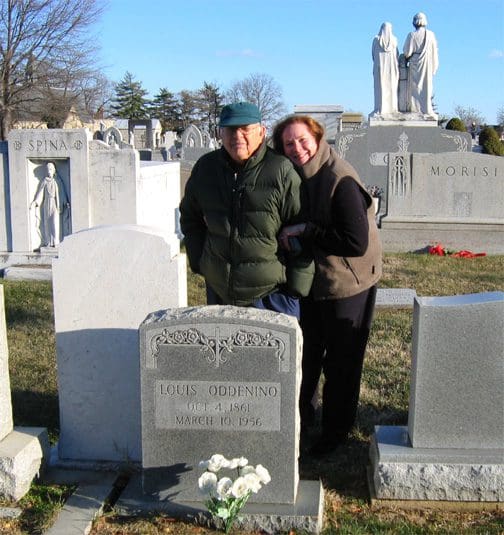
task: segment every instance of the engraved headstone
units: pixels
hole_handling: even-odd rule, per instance
[[[465,249],[492,254],[502,254],[504,225],[504,159],[499,157],[468,152],[446,152],[441,154],[399,153],[388,153],[389,169],[387,212],[381,219],[381,238],[385,248],[393,244],[405,250],[418,250],[424,246],[439,243],[452,250]]]
[[[297,322],[293,317],[255,309],[211,306],[194,309],[172,309],[151,314],[140,327],[142,423],[143,490],[147,494],[154,494],[160,498],[176,496],[177,500],[201,501],[197,481],[201,473],[197,463],[218,452],[229,458],[245,456],[252,465],[263,464],[269,471],[273,480],[250,499],[259,503],[294,504],[298,487],[298,445],[299,423],[297,403],[300,380],[301,333]]]

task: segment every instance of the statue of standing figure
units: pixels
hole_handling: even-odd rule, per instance
[[[403,48],[403,53],[399,56],[397,48],[397,38],[393,35],[391,23],[387,22],[383,23],[378,34],[373,39],[372,51],[374,83],[374,110],[371,116],[377,119],[398,119],[397,112],[421,114],[424,119],[437,118],[432,105],[433,92],[433,77],[438,68],[438,51],[436,38],[433,32],[426,29],[427,21],[426,15],[420,12],[414,16],[413,21],[416,30],[408,35]]]
[[[408,64],[409,111],[421,113],[429,116],[436,117],[432,104],[433,90],[433,77],[438,68],[438,50],[436,38],[433,32],[426,29],[427,21],[426,15],[420,12],[413,17],[414,32],[409,33],[403,48],[403,52]]]
[[[392,25],[388,22],[384,22],[381,26],[379,33],[375,37],[373,41],[372,48],[374,83],[374,114],[384,115],[394,113],[398,111],[398,91],[399,75],[398,56],[397,39],[392,32]]]
[[[40,181],[30,207],[40,207],[39,217],[40,223],[41,247],[56,247],[60,242],[62,238],[61,233],[61,214],[70,207],[69,200],[63,183],[57,174],[54,162],[48,162],[46,166],[47,176]]]

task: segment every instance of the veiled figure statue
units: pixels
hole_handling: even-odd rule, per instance
[[[397,38],[392,34],[392,25],[388,22],[384,22],[381,26],[379,33],[374,37],[372,47],[373,70],[374,80],[374,114],[384,115],[394,113],[398,111],[398,91],[399,75]]]
[[[436,117],[432,104],[433,90],[433,77],[438,68],[438,50],[436,38],[433,32],[426,29],[427,21],[426,15],[420,12],[413,17],[413,24],[416,30],[408,34],[404,45],[403,52],[405,57],[408,62],[409,73],[408,77],[409,97],[409,111],[416,112],[431,116]]]

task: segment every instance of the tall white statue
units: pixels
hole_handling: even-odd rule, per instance
[[[413,24],[416,30],[408,35],[403,48],[404,56],[408,62],[409,72],[408,82],[409,92],[409,111],[413,112],[417,112],[434,117],[436,117],[432,104],[433,88],[433,76],[436,72],[438,68],[438,50],[436,38],[433,32],[426,29],[427,21],[426,15],[420,12],[413,17]]]
[[[374,103],[375,101],[374,113],[383,115],[398,112],[398,86],[399,78],[398,55],[397,39],[392,32],[392,25],[388,22],[384,22],[381,26],[379,33],[374,37],[372,47],[373,68],[374,82]]]
[[[39,182],[31,207],[41,207],[38,216],[40,224],[41,246],[54,247],[60,243],[61,239],[61,215],[64,211],[69,209],[69,202],[64,185],[57,175],[54,162],[48,162],[46,166],[47,176]]]

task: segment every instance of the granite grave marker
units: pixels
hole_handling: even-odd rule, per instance
[[[298,447],[299,423],[297,403],[300,380],[301,335],[297,321],[293,317],[255,309],[211,306],[194,309],[172,309],[151,314],[140,328],[141,362],[143,491],[160,497],[176,496],[178,500],[201,501],[197,483],[199,475],[198,462],[219,453],[229,458],[245,456],[252,465],[263,464],[269,471],[273,480],[250,500],[263,503],[295,503],[298,487]]]

